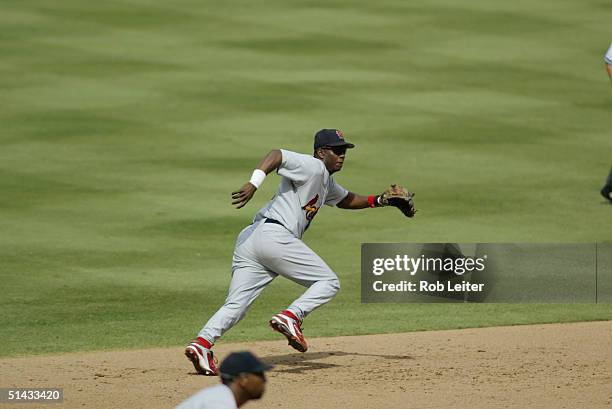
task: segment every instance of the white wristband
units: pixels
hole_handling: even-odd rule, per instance
[[[266,173],[260,169],[255,169],[253,172],[249,182],[255,186],[258,189],[263,182],[266,176]]]

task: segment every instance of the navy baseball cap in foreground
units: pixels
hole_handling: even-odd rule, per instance
[[[248,373],[260,373],[273,368],[273,366],[262,361],[249,351],[242,351],[240,352],[235,352],[228,355],[223,361],[220,366],[220,374],[222,378],[232,378],[238,375]]]
[[[314,141],[314,149],[326,146],[334,147],[337,146],[346,146],[346,148],[354,148],[355,145],[344,140],[344,136],[341,130],[334,129],[322,129],[315,134]]]

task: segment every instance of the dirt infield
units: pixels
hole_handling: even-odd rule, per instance
[[[268,390],[261,401],[246,403],[246,408],[503,408],[612,408],[612,321],[602,322],[506,327],[312,339],[307,354],[293,353],[284,341],[256,342],[249,344],[220,344],[215,348],[220,359],[233,350],[250,349],[277,367],[269,375]],[[57,356],[2,359],[0,365],[1,387],[64,387],[64,404],[43,405],[50,408],[169,408],[199,389],[217,383],[218,379],[195,375],[192,367],[178,348],[68,354]],[[38,408],[42,405],[17,404],[16,408]],[[0,404],[4,408],[12,405]]]

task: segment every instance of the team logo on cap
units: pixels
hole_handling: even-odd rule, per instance
[[[344,139],[344,136],[342,131],[338,130],[335,131],[337,136],[341,139]]]

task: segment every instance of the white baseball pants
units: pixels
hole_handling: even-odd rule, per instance
[[[340,286],[337,276],[324,261],[303,242],[282,226],[277,224],[266,223],[262,220],[247,227],[239,234],[233,256],[232,275],[229,292],[224,304],[209,320],[200,332],[199,336],[213,343],[243,318],[248,308],[262,291],[276,276],[280,275],[309,288],[287,308],[301,320],[316,308],[330,301],[338,291]]]

